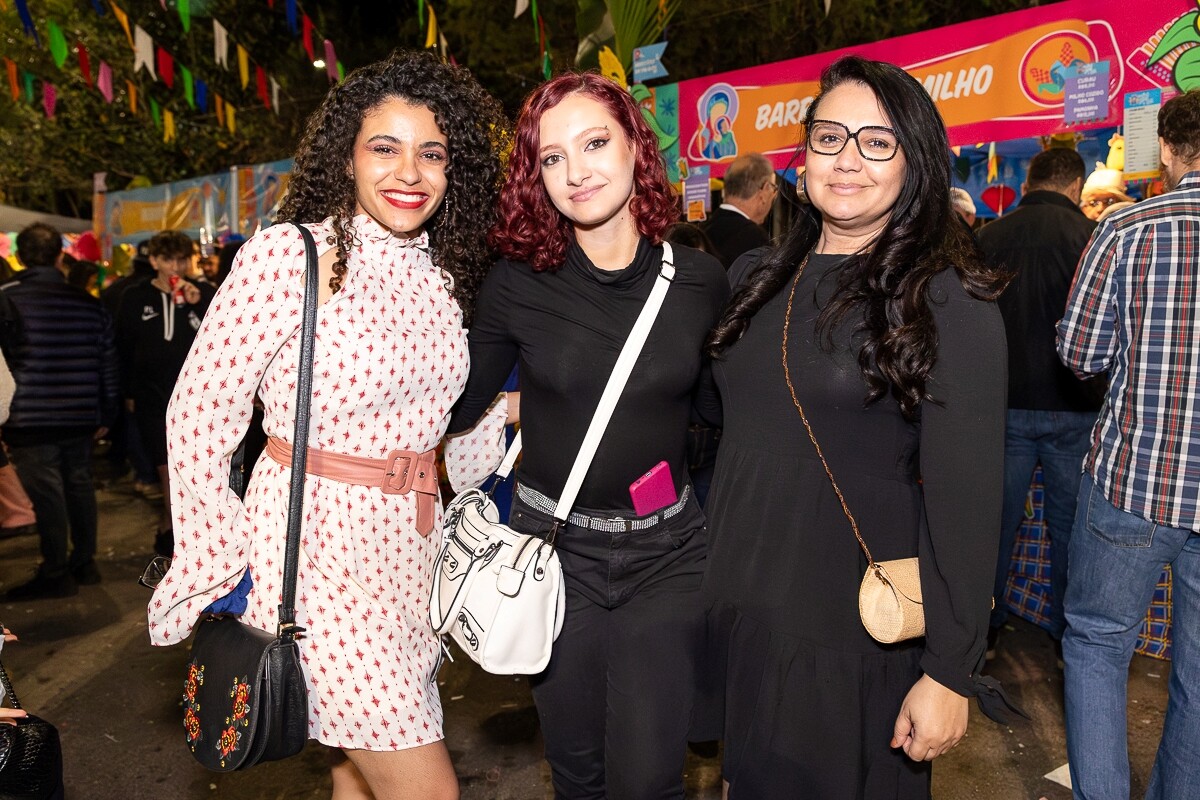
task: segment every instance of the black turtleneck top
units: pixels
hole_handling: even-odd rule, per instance
[[[663,249],[642,238],[632,264],[619,271],[599,270],[576,243],[569,247],[563,267],[553,272],[535,272],[528,263],[499,260],[482,285],[469,338],[471,369],[465,392],[454,409],[449,430],[455,434],[473,427],[500,390],[515,364],[519,364],[523,453],[519,481],[553,498],[560,494],[619,353],[658,276]],[[719,403],[701,351],[708,333],[718,319],[730,291],[724,269],[715,258],[693,249],[673,244],[676,275],[584,481],[575,507],[631,514],[630,484],[660,461],[668,461],[678,492],[687,484],[686,438],[693,411],[708,424],[719,424]]]

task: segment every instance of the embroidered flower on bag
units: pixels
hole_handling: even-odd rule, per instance
[[[248,720],[250,688],[248,681],[239,681],[235,678],[231,696],[233,699],[233,714],[232,719],[235,723],[241,720],[242,726],[248,726]]]
[[[232,725],[222,732],[218,742],[217,748],[222,759],[239,748],[238,746],[242,733],[236,730],[236,725]],[[224,760],[221,765],[224,766]]]
[[[189,707],[184,710],[184,723],[186,734],[186,738],[189,743],[193,743],[200,737],[200,719],[192,708]]]
[[[193,662],[189,666],[187,676],[185,680],[184,695],[185,702],[194,704],[198,688],[204,683],[204,671],[202,667]]]
[[[183,695],[185,737],[193,752],[201,736],[200,704],[197,700],[198,688],[204,684],[204,667],[193,661],[188,666]]]

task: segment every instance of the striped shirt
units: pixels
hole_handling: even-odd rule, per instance
[[[1200,531],[1200,170],[1188,173],[1175,190],[1112,215],[1096,230],[1078,266],[1064,317],[1058,324],[1058,351],[1063,362],[1081,376],[1109,372],[1109,387],[1084,466],[1114,507],[1166,526]]]

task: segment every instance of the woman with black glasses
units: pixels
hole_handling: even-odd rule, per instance
[[[981,265],[967,234],[952,218],[947,137],[941,118],[922,86],[896,66],[849,56],[828,67],[806,121],[806,188],[811,205],[801,208],[798,224],[775,251],[742,258],[729,272],[735,293],[710,341],[724,412],[724,432],[708,506],[711,547],[704,586],[718,618],[732,620],[728,652],[725,770],[732,800],[929,798],[931,760],[952,748],[966,732],[969,695],[993,696],[995,685],[981,679],[1000,511],[1006,379],[1005,333],[993,300],[1003,283]],[[827,469],[877,561],[918,557],[926,636],[885,646],[870,638],[859,616],[858,591],[868,564]]]

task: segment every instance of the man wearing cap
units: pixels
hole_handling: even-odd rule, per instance
[[[1172,567],[1172,647],[1167,707],[1162,735],[1145,797],[1155,800],[1197,798],[1200,781],[1200,601],[1200,335],[1200,124],[1200,90],[1192,90],[1163,103],[1157,119],[1165,193],[1110,216],[1097,230],[1080,263],[1063,320],[1058,324],[1058,353],[1079,376],[1109,373],[1106,397],[1085,462],[1071,542],[1064,639],[1066,732],[1074,797],[1086,800],[1130,797],[1127,737],[1127,686],[1130,661],[1146,611],[1165,563]]]
[[[973,199],[969,193],[964,189],[959,187],[951,187],[951,204],[959,218],[964,222],[968,229],[972,229],[976,220],[976,213],[977,209]]]
[[[1107,208],[1115,203],[1133,203],[1133,198],[1126,193],[1123,172],[1108,168],[1097,162],[1097,167],[1088,177],[1084,184],[1080,202],[1080,207],[1086,216],[1093,221],[1099,221],[1100,216]]]
[[[1102,381],[1081,381],[1060,362],[1055,347],[1055,325],[1063,314],[1076,265],[1096,226],[1078,209],[1085,163],[1074,149],[1054,148],[1039,152],[1030,162],[1021,202],[1012,212],[983,227],[977,239],[989,265],[1010,271],[1014,277],[997,303],[1005,323],[1009,357],[1005,455],[1005,474],[1000,543],[994,589],[995,606],[990,622],[988,654],[994,655],[997,638],[1008,614],[1002,599],[1006,591],[1014,546],[1024,517],[1025,503],[1035,466],[1042,464],[1044,513],[1051,544],[1051,583],[1050,632],[1057,648],[1065,627],[1063,604],[1068,578],[1068,551],[1083,460],[1101,401]]]

